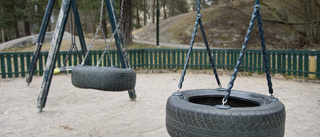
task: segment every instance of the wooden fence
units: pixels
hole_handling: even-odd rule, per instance
[[[280,74],[304,77],[320,78],[320,51],[292,50],[268,50],[267,53],[271,71],[274,75],[276,73]],[[183,68],[188,50],[184,49],[135,49],[133,50],[128,50],[128,54],[131,66],[134,69],[154,69],[152,68],[163,69],[175,68],[179,69]],[[25,77],[28,71],[32,57],[32,52],[12,52],[8,53],[0,53],[0,72],[2,78]],[[217,69],[233,69],[238,58],[240,50],[228,49],[211,49]],[[261,50],[247,50],[240,68],[244,71],[255,73],[263,73],[264,69]],[[212,69],[205,49],[194,49],[189,62],[189,68],[196,69]],[[110,54],[111,60],[109,61],[107,56],[104,56],[101,65],[104,66],[108,66],[112,63],[116,66],[120,67],[120,61],[117,54],[117,51],[111,49]],[[38,61],[35,75],[42,75],[45,67],[45,63],[49,52],[41,52]],[[100,51],[90,51],[89,57],[92,64],[96,64],[101,56],[103,51],[99,50]],[[80,64],[77,54],[73,53],[67,62],[66,66],[74,66]],[[56,64],[57,67],[62,66],[64,61],[67,58],[68,52],[62,51],[58,57]]]

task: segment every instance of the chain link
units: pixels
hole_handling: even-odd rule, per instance
[[[200,0],[197,0],[197,13],[200,13]]]
[[[210,50],[209,45],[207,41],[206,35],[205,34],[204,27],[203,27],[201,19],[199,19],[199,24],[203,37],[206,47],[210,62],[211,62],[211,64],[216,80],[219,87],[219,88],[223,88],[222,87],[217,71],[215,67],[214,61]]]
[[[107,53],[109,62],[110,62],[111,66],[113,66],[113,64],[111,60],[110,52],[109,51],[109,47],[116,33],[118,32],[124,40],[122,49],[123,48],[125,49],[124,53],[125,53],[127,63],[130,69],[130,63],[127,62],[129,62],[126,48],[126,44],[124,34],[123,28],[121,31],[119,28],[122,24],[121,23],[123,19],[124,3],[125,0],[122,0],[121,2],[121,6],[119,22],[117,23],[116,28],[111,37],[108,43],[107,42],[105,34],[105,33],[102,28],[101,30],[102,23],[104,0],[102,0],[101,3],[100,17],[99,24],[97,28],[94,36],[90,44],[88,51],[85,56],[84,59],[81,64],[82,66],[84,63],[84,62],[88,56],[89,52],[91,49],[99,31],[100,29],[102,32],[102,33],[105,45],[106,45],[106,47],[96,66],[98,66],[100,65],[105,54]]]
[[[194,42],[197,30],[197,27],[199,23],[198,21],[198,17],[197,20],[196,20],[193,32],[192,37],[189,48],[185,62],[182,74],[181,75],[180,81],[178,85],[178,88],[181,89],[182,87],[182,83],[183,83],[186,72],[186,71],[189,61],[190,56],[192,52],[192,49]]]
[[[214,74],[219,87],[221,88],[222,87],[219,78],[217,71],[216,71],[213,59],[209,46],[202,23],[201,19],[200,6],[199,0],[197,2],[197,11],[196,20],[192,36],[188,53],[187,54],[186,60],[184,66],[181,76],[180,81],[178,85],[178,89],[180,89],[176,92],[179,93],[179,92],[182,87],[182,86],[186,72],[186,71],[189,61],[190,56],[192,52],[192,49],[194,42],[197,30],[198,25],[199,25],[201,30],[202,34],[206,47],[210,62],[211,62]]]
[[[116,26],[116,28],[111,37],[109,40],[108,44],[105,42],[107,46],[106,47],[101,57],[98,62],[97,66],[100,65],[101,62],[106,52],[107,52],[111,65],[113,66],[113,64],[112,64],[110,55],[109,51],[109,47],[112,41],[115,36],[116,32],[117,33],[121,36],[118,42],[121,44],[122,44],[122,49],[124,49],[124,51],[120,51],[124,53],[127,64],[129,68],[131,68],[130,63],[128,57],[126,45],[126,40],[124,34],[124,30],[122,29],[118,29],[122,27],[123,16],[124,8],[124,4],[125,0],[122,0],[121,2],[120,13],[120,17],[118,22]],[[121,38],[123,38],[123,43],[121,43]]]
[[[104,0],[101,0],[101,6],[100,15],[100,19],[98,27],[96,30],[95,34],[91,42],[88,50],[81,64],[82,65],[84,65],[84,63],[92,47],[95,40],[100,29],[102,25],[102,18],[103,12]]]
[[[107,44],[106,48],[105,48],[103,53],[98,62],[96,66],[99,66],[106,52],[107,52],[108,58],[109,63],[110,61],[111,66],[113,66],[113,62],[112,64],[110,53],[109,50],[109,46],[112,40],[112,36],[110,39],[108,45],[107,42],[105,34],[106,33],[102,30],[104,29],[101,29],[103,37],[105,44],[106,46]]]
[[[257,13],[257,19],[259,30],[261,44],[263,56],[265,69],[267,82],[269,90],[269,92],[273,97],[272,93],[273,95],[273,90],[272,85],[270,73],[268,60],[267,56],[266,49],[265,41],[263,32],[262,21],[261,17],[260,8],[258,7],[259,9]]]
[[[130,61],[129,61],[127,49],[126,44],[127,44],[126,41],[126,37],[124,31],[125,26],[121,23],[124,22],[123,16],[124,10],[124,0],[122,0],[121,5],[120,16],[119,21],[119,25],[121,29],[119,30],[122,38],[123,38],[123,44],[121,45],[123,45],[122,49],[123,47],[124,51],[122,51],[125,56],[126,61],[129,69],[130,67],[131,69]]]
[[[238,72],[240,68],[240,65],[243,59],[244,54],[247,47],[247,44],[250,38],[250,35],[252,31],[256,17],[257,19],[259,29],[260,39],[262,50],[266,74],[267,80],[268,81],[269,93],[270,93],[272,98],[275,97],[271,94],[273,94],[272,84],[271,79],[269,67],[268,63],[268,59],[266,53],[266,49],[264,37],[263,33],[261,16],[260,9],[260,5],[259,0],[256,0],[255,6],[254,7],[254,11],[252,15],[245,39],[240,52],[239,57],[238,59],[232,75],[231,79],[229,83],[228,88],[223,99],[223,101],[229,100],[228,99],[231,93],[231,90],[233,86]]]

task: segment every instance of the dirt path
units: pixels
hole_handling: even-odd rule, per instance
[[[168,73],[146,74],[138,73],[136,89],[138,97],[136,101],[130,101],[127,92],[104,92],[88,89],[80,89],[72,86],[70,79],[70,74],[55,75],[53,78],[47,104],[42,113],[36,113],[36,101],[40,88],[42,77],[35,77],[30,86],[26,88],[25,79],[21,78],[11,79],[0,79],[0,136],[8,137],[15,136],[75,136],[80,137],[99,136],[122,137],[168,137],[165,125],[165,108],[166,100],[177,88],[180,73]],[[320,130],[316,127],[320,127],[320,84],[316,83],[307,83],[288,80],[281,78],[273,78],[273,86],[275,90],[275,95],[285,104],[287,116],[286,121],[286,137],[311,137],[320,136]],[[234,89],[261,93],[267,95],[267,89],[265,77],[260,75],[248,77],[244,76],[239,76],[235,83]],[[190,89],[209,88],[217,88],[212,74],[200,74],[190,71],[186,76],[184,85],[182,90]],[[230,79],[229,75],[225,74],[219,77],[225,86]]]
[[[159,42],[160,47],[167,47],[181,49],[188,49],[189,47],[189,45],[180,44],[168,43]],[[133,42],[137,43],[148,44],[152,45],[156,45],[156,42],[152,41],[140,40],[135,40],[134,38]],[[194,44],[193,49],[205,49],[205,47],[197,46],[196,47]]]

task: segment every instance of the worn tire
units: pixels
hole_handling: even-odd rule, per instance
[[[89,88],[107,91],[122,91],[134,89],[136,81],[136,75],[135,71],[131,69],[127,69],[112,67],[89,66],[75,66],[72,70],[72,77],[71,75],[72,83],[73,85],[80,88]]]
[[[227,105],[231,105],[231,109],[218,109],[213,106],[219,104],[220,105],[225,92],[218,91],[211,89],[199,89],[197,90],[190,90],[182,92],[182,96],[175,96],[173,95],[168,98],[166,108],[166,127],[169,134],[174,137],[195,136],[201,136],[232,137],[283,137],[285,129],[285,107],[279,100],[270,100],[270,97],[259,94],[240,91],[232,91],[231,95],[228,100]]]

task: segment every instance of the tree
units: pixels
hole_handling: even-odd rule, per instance
[[[156,0],[153,0],[152,5],[152,23],[155,23],[155,19],[156,13],[155,15],[156,5]]]
[[[132,42],[132,29],[133,31],[132,22],[132,9],[131,4],[132,6],[131,0],[126,0],[123,4],[123,16],[121,20],[120,19],[122,26],[120,26],[120,28],[122,31],[125,41],[127,44],[131,44]],[[121,6],[122,2],[121,4],[122,0],[120,3]]]
[[[168,4],[169,15],[172,17],[174,16],[188,12],[189,6],[186,0],[176,0],[174,1],[170,1]]]
[[[161,0],[161,6],[163,9],[164,20],[165,19],[167,19],[167,11],[166,13],[167,0]]]

